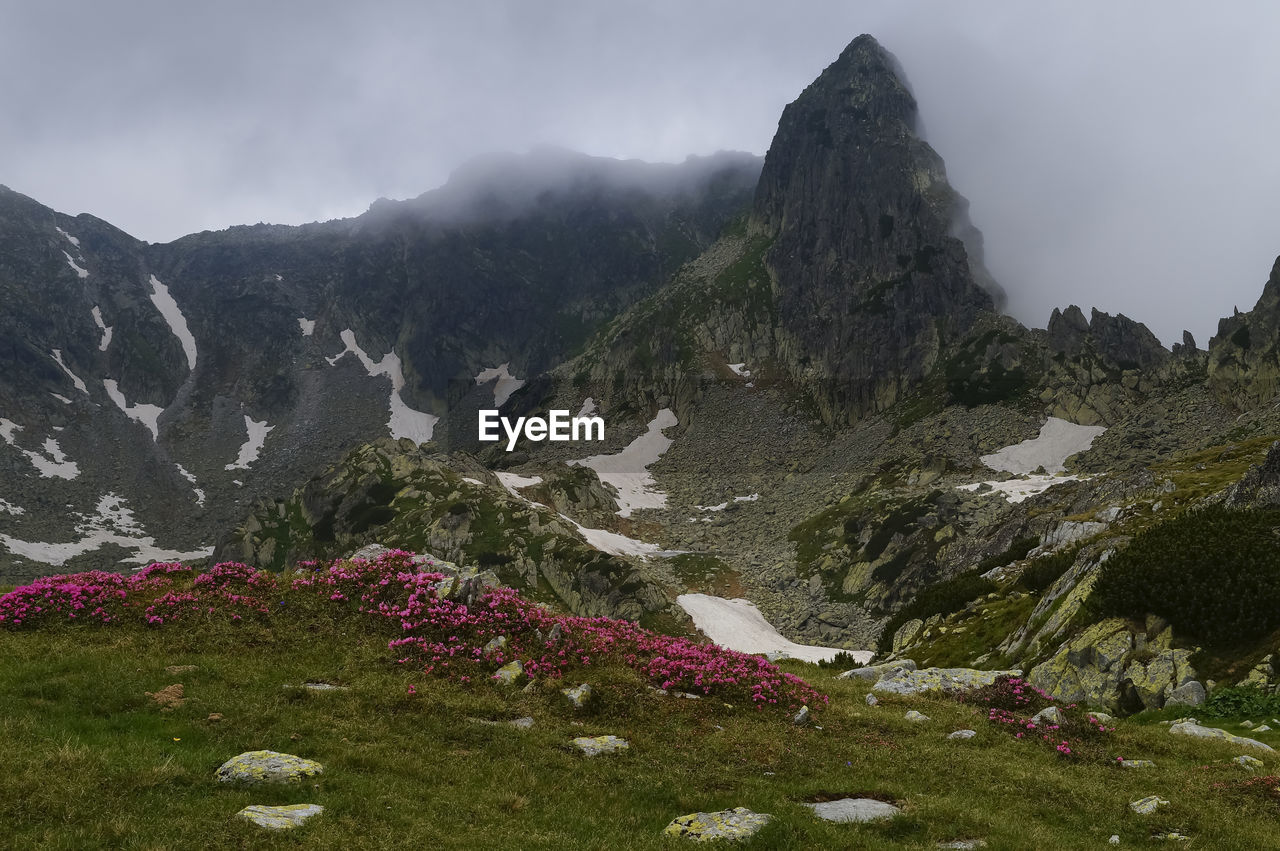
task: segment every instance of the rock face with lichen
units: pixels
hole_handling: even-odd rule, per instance
[[[324,772],[323,766],[318,762],[292,755],[267,750],[244,752],[229,760],[217,769],[215,776],[218,782],[249,785],[295,784]]]
[[[755,813],[743,807],[738,807],[732,810],[712,812],[700,812],[677,817],[663,830],[666,835],[684,838],[701,842],[719,840],[741,840],[753,836],[773,818],[768,814]]]

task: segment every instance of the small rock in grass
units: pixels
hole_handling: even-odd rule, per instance
[[[738,807],[732,810],[712,812],[699,812],[677,817],[662,832],[667,835],[687,838],[697,841],[709,841],[719,839],[737,840],[753,836],[771,820],[772,815],[763,813],[755,813],[743,807]]]
[[[916,710],[909,710],[904,716],[905,720],[916,722],[926,722],[931,720],[929,716],[924,715]]]
[[[224,720],[224,716],[220,713],[210,713],[206,720],[209,723],[219,723]]]
[[[1253,722],[1249,720],[1244,720],[1246,721],[1241,722],[1241,726],[1247,729],[1252,729],[1254,726]]]
[[[1039,725],[1060,725],[1064,723],[1065,719],[1061,710],[1055,706],[1050,706],[1035,714],[1031,720]]]
[[[803,705],[792,720],[793,724],[797,726],[803,726],[809,723],[811,714],[808,705]]]
[[[570,688],[562,689],[561,692],[575,709],[580,709],[586,706],[591,700],[593,696],[593,689],[591,684],[583,683]]]
[[[964,850],[983,848],[987,846],[986,840],[978,839],[970,839],[966,840],[954,840],[947,842],[939,842],[936,847],[942,849],[966,849]]]
[[[1249,770],[1254,770],[1264,767],[1264,764],[1261,760],[1249,755],[1239,755],[1231,761]]]
[[[1113,834],[1109,839],[1109,844],[1116,845],[1120,845],[1120,838],[1118,834]]]
[[[1154,768],[1156,764],[1152,761],[1143,759],[1120,759],[1119,764],[1123,767],[1128,769],[1149,768]]]
[[[619,751],[629,749],[629,743],[625,740],[613,735],[605,735],[593,737],[579,737],[572,740],[572,744],[581,750],[585,756],[590,757],[605,754],[615,753]]]
[[[508,645],[508,638],[504,635],[493,638],[484,647],[482,653],[485,658],[489,658],[496,653],[505,649]]]
[[[1130,803],[1129,806],[1132,811],[1140,815],[1149,815],[1155,813],[1159,807],[1168,805],[1169,801],[1162,799],[1158,796],[1152,795],[1137,800]]]
[[[1254,728],[1254,732],[1258,733],[1271,731],[1272,729],[1268,724],[1262,724]]]
[[[1176,832],[1157,834],[1151,838],[1162,841],[1190,841],[1192,837]]]
[[[867,706],[874,706],[878,705],[878,698],[872,693],[867,693],[865,699]]]
[[[345,686],[340,686],[325,682],[305,682],[302,687],[309,691],[318,692],[346,691],[350,688]]]
[[[514,686],[524,674],[524,668],[523,663],[518,659],[504,665],[497,670],[492,678],[503,685]]]
[[[963,740],[970,739],[976,736],[976,731],[969,729],[961,729],[948,734],[947,739],[952,740]]]
[[[1104,712],[1091,712],[1088,716],[1102,724],[1108,724],[1113,721],[1113,717]]]
[[[260,826],[272,830],[291,829],[300,826],[309,819],[323,812],[323,806],[312,804],[294,804],[296,805],[275,806],[252,805],[244,808],[236,815]]]
[[[198,666],[194,665],[169,665],[164,669],[167,674],[174,675],[180,675],[198,670]]]
[[[475,718],[467,718],[469,723],[489,726],[510,726],[519,729],[530,729],[535,723],[533,717],[522,717],[516,719],[503,721]]]
[[[323,767],[320,763],[293,755],[264,750],[241,753],[229,760],[217,769],[215,776],[219,782],[253,785],[299,783],[302,779],[312,777],[323,772]]]
[[[840,800],[804,804],[812,809],[817,817],[827,821],[842,823],[870,822],[892,818],[901,812],[899,807],[879,800],[867,798],[845,798]]]

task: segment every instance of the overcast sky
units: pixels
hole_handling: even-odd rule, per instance
[[[1267,2],[1223,4],[1169,2],[857,2],[534,0],[491,2],[256,2],[158,0],[0,1],[0,182],[66,213],[92,212],[142,239],[164,242],[190,232],[258,221],[292,223],[359,214],[377,197],[406,198],[442,184],[452,169],[475,154],[555,144],[597,155],[671,161],[724,149],[766,152],[781,111],[858,33],[870,32],[900,59],[920,103],[925,129],[986,238],[988,265],[1010,294],[1010,311],[1025,323],[1042,328],[1052,307],[1073,302],[1142,319],[1168,344],[1189,327],[1203,347],[1221,315],[1254,305],[1280,246],[1280,27],[1280,6]]]

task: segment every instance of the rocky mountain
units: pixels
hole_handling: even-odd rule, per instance
[[[91,216],[66,217],[8,189],[0,189],[0,294],[6,307],[0,319],[0,413],[4,426],[0,574],[40,572],[52,566],[116,564],[130,549],[137,559],[203,551],[241,518],[255,497],[286,491],[361,443],[383,436],[428,441],[438,420],[486,368],[526,377],[554,365],[576,349],[599,324],[660,285],[680,264],[699,253],[749,201],[761,163],[748,155],[725,154],[668,165],[612,161],[548,149],[523,157],[492,157],[462,168],[447,185],[408,202],[380,201],[359,218],[295,227],[259,225],[193,235],[165,245],[147,245]]]
[[[1201,696],[1212,680],[1280,683],[1269,655],[1280,646],[1268,549],[1233,545],[1280,535],[1273,493],[1280,419],[1274,400],[1280,338],[1280,263],[1253,311],[1225,319],[1205,350],[1187,335],[1169,351],[1136,319],[1067,305],[1034,330],[1000,313],[1004,292],[982,265],[982,241],[938,154],[920,136],[914,97],[896,60],[870,37],[860,36],[785,110],[765,161],[728,155],[672,166],[603,162],[558,152],[481,161],[415,201],[377,203],[361,218],[295,228],[252,226],[148,247],[89,217],[64,218],[10,192],[0,196],[5,327],[0,538],[8,570],[37,570],[25,541],[107,541],[137,549],[126,507],[228,558],[277,567],[382,543],[475,563],[555,607],[688,627],[677,598],[690,591],[749,598],[786,636],[933,665],[1025,670],[1040,687],[1111,709],[1156,708]],[[476,440],[476,409],[484,405],[513,418],[559,409],[600,415],[608,425],[603,444],[519,440],[513,450]],[[74,537],[32,537],[49,529],[69,501]],[[1222,611],[1243,612],[1234,642],[1223,639]]]

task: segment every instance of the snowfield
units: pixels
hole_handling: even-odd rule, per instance
[[[266,420],[259,422],[253,420],[248,414],[244,416],[247,435],[247,440],[241,447],[237,458],[235,462],[225,465],[224,470],[249,469],[249,465],[257,460],[264,445],[267,434],[276,427],[268,425]],[[190,480],[195,484],[194,477]]]
[[[783,637],[764,617],[754,604],[744,599],[726,599],[703,594],[685,594],[677,597],[676,603],[693,619],[695,626],[713,642],[727,649],[754,654],[778,654],[800,660],[814,663],[831,659],[838,653],[847,652],[860,664],[866,664],[874,655],[872,651],[848,651],[838,648],[796,644]]]
[[[207,557],[213,554],[213,546],[190,552],[181,552],[157,547],[152,536],[146,535],[123,498],[113,493],[109,493],[99,499],[94,515],[76,514],[80,521],[74,527],[78,540],[60,543],[28,542],[0,533],[0,543],[13,554],[41,563],[59,567],[72,558],[97,549],[107,544],[114,544],[134,551],[134,555],[123,561],[141,566],[157,561],[184,561]]]
[[[102,332],[102,336],[99,343],[99,351],[106,351],[111,341],[113,332],[113,326],[106,326],[99,307],[95,305],[92,309],[92,315],[95,323]]]
[[[158,440],[158,418],[164,410],[159,406],[143,403],[130,406],[126,398],[120,390],[116,381],[112,379],[104,379],[103,384],[109,397],[127,417],[143,424],[150,432],[154,441]]]
[[[88,395],[88,391],[85,382],[69,369],[65,363],[60,349],[53,349],[51,352],[51,357],[63,371],[72,381],[74,386],[82,392]]]
[[[173,333],[179,340],[183,348],[190,370],[194,370],[197,358],[196,343],[185,318],[168,288],[152,274],[149,279],[153,289],[151,300],[157,308]]]
[[[610,455],[597,455],[582,459],[568,461],[570,465],[586,466],[594,470],[602,482],[613,486],[617,490],[618,516],[629,517],[635,509],[666,507],[666,494],[656,489],[656,483],[647,468],[661,458],[674,441],[661,432],[679,423],[671,409],[663,408],[648,425],[646,433],[637,437],[620,452]]]
[[[1037,437],[999,450],[993,454],[982,456],[980,460],[991,469],[1017,474],[1030,474],[1043,465],[1045,473],[1052,474],[1065,471],[1065,462],[1070,456],[1089,449],[1096,437],[1106,431],[1106,427],[1077,425],[1055,417],[1049,417]]]
[[[297,319],[303,336],[312,336],[316,326],[316,320],[311,320],[304,317],[300,317]]]
[[[433,415],[410,408],[402,399],[401,392],[405,384],[400,358],[392,351],[384,355],[381,360],[376,362],[358,345],[354,332],[350,329],[346,329],[339,335],[345,346],[337,355],[325,359],[332,367],[348,354],[354,354],[371,377],[384,376],[390,379],[392,387],[389,400],[390,416],[387,425],[391,437],[398,439],[407,437],[417,443],[424,443],[431,440],[435,425],[439,418]]]
[[[0,438],[8,445],[13,447],[23,454],[44,478],[59,478],[70,480],[77,478],[81,472],[75,462],[69,460],[62,451],[57,441],[48,437],[42,444],[42,452],[24,449],[18,445],[14,435],[24,427],[0,417]]]
[[[514,392],[527,384],[524,380],[515,377],[509,370],[509,361],[496,367],[483,370],[475,376],[476,385],[482,385],[495,380],[493,390],[494,406],[499,409]]]

